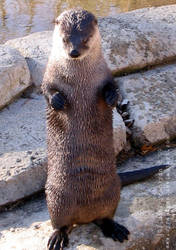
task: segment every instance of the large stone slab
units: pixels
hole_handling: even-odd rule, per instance
[[[176,170],[175,166],[176,160],[176,149],[158,152],[149,156],[130,159],[120,167],[120,171],[132,170],[153,165],[167,163],[171,164],[170,168],[146,181],[126,187],[121,191],[121,199],[115,217],[118,222],[128,227],[131,233],[129,240],[123,243],[115,242],[111,239],[104,237],[99,228],[92,224],[80,226],[72,231],[68,238],[70,239],[69,246],[65,249],[72,250],[118,250],[144,250],[154,249],[159,250],[175,250],[176,230],[176,198],[175,194],[176,190]],[[36,199],[31,201],[20,207],[0,214],[0,249],[33,250],[45,250],[48,239],[52,231],[45,200],[41,197],[37,197]]]
[[[102,45],[105,58],[111,70],[116,74],[146,67],[147,66],[165,62],[169,60],[173,60],[176,54],[176,42],[175,44],[176,30],[175,22],[176,16],[176,5],[172,5],[170,6],[166,6],[155,8],[148,8],[119,14],[114,17],[108,17],[100,19],[99,22],[100,31],[102,36]],[[7,41],[6,44],[18,49],[26,59],[30,69],[32,81],[38,86],[41,84],[46,65],[51,48],[52,38],[52,31],[46,31],[44,32],[38,32],[25,37]]]
[[[31,80],[36,86],[40,86],[42,82],[43,77],[51,48],[52,40],[52,31],[46,31],[42,32],[39,32],[20,38],[10,40],[6,42],[6,45],[11,46],[19,50],[20,52],[25,58],[29,67],[31,74]]]
[[[43,189],[46,181],[46,170],[47,166],[46,151],[39,149],[31,151],[32,150],[17,152],[12,152],[4,153],[3,156],[0,156],[0,170],[1,168],[0,175],[0,206],[13,202],[28,196]]]
[[[176,137],[176,70],[176,64],[172,65],[161,67],[145,72],[136,74],[132,74],[125,77],[117,78],[120,90],[123,96],[129,100],[129,111],[131,116],[135,121],[133,127],[133,138],[136,146],[148,145],[161,143],[165,141],[168,141]]]
[[[5,153],[14,152],[22,152],[30,150],[36,150],[39,148],[46,148],[46,138],[45,103],[44,97],[40,95],[33,95],[29,98],[21,98],[0,112],[0,157]]]
[[[29,86],[30,82],[30,73],[26,62],[24,58],[19,52],[19,51],[13,48],[7,47],[9,46],[0,45],[0,109],[1,109],[9,103],[17,96]]]
[[[45,103],[44,96],[33,94],[28,98],[21,98],[0,113],[0,206],[12,202],[39,191],[44,188],[44,186],[46,179],[46,168],[47,164],[46,147],[46,132]],[[124,148],[126,142],[126,129],[121,117],[114,110],[114,142],[116,155]]]
[[[134,70],[143,68],[150,65],[160,64],[174,59],[176,54],[176,43],[174,42],[176,34],[175,20],[176,18],[176,5],[172,5],[168,6],[164,6],[155,8],[147,8],[133,11],[126,13],[118,14],[114,17],[103,18],[99,23],[102,37],[103,48],[106,60],[110,68],[115,74],[119,74],[121,72],[130,72]]]
[[[33,95],[32,94],[31,99],[25,98],[21,98],[3,110],[0,114],[0,206],[17,200],[36,192],[42,189],[44,186],[46,178],[46,167],[47,163],[46,152],[46,141],[45,137],[46,133],[45,128],[45,104],[43,96]]]

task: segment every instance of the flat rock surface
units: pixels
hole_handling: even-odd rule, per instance
[[[44,187],[46,176],[47,157],[46,156],[46,128],[45,105],[44,96],[33,94],[28,98],[21,98],[0,112],[0,206],[12,202],[36,192],[40,190]],[[116,155],[122,150],[126,143],[126,129],[121,117],[115,110],[114,113],[114,142]]]
[[[92,224],[81,226],[73,230],[69,237],[70,239],[69,247],[64,249],[72,250],[76,249],[83,250],[105,250],[109,249],[116,250],[116,249],[123,250],[147,250],[151,249],[162,250],[168,249],[175,250],[176,229],[176,198],[175,194],[176,190],[176,149],[169,149],[165,151],[159,151],[144,157],[136,157],[129,160],[120,166],[120,171],[135,170],[159,164],[168,163],[171,167],[147,180],[147,181],[125,187],[121,192],[121,199],[115,217],[118,222],[128,227],[131,232],[129,240],[123,243],[115,242],[111,239],[105,238],[98,228]],[[42,250],[46,249],[47,241],[52,231],[45,200],[42,196],[27,202],[23,205],[0,214],[0,249],[35,250]]]
[[[45,126],[46,128],[45,121],[45,101],[43,96],[39,95],[33,95],[29,98],[21,98],[0,112],[0,156],[4,153],[11,152],[18,152],[31,150],[35,150],[39,148],[43,148],[46,147],[46,131]]]
[[[19,50],[21,54],[25,57],[26,60],[31,73],[31,79],[33,83],[37,86],[40,86],[42,82],[45,69],[47,63],[51,48],[52,42],[52,31],[44,31],[42,32],[37,32],[27,36],[20,38],[10,40],[6,42],[6,45],[13,47]]]
[[[176,16],[176,5],[172,5],[155,8],[148,8],[120,14],[114,17],[107,17],[99,20],[100,31],[102,36],[102,46],[104,55],[110,69],[115,73],[133,70],[143,68],[147,66],[165,62],[174,59],[176,52],[176,42],[175,44],[176,30],[175,22]],[[32,81],[38,86],[41,84],[46,65],[51,48],[52,40],[52,31],[45,31],[32,34],[28,36],[7,41],[6,44],[19,50],[24,57],[26,58],[31,74]]]
[[[176,45],[175,41],[176,31],[175,23],[176,13],[176,5],[169,5],[171,6],[166,6],[141,9],[125,13],[119,14],[114,17],[110,17],[104,18],[99,22],[105,58],[111,70],[115,73],[124,72],[128,72],[136,69],[140,69],[150,65],[160,64],[169,60],[173,60],[176,54]]]
[[[47,163],[46,152],[45,109],[45,105],[44,98],[39,95],[33,95],[29,98],[20,98],[20,99],[1,111],[0,116],[0,205],[15,201],[39,190],[44,187],[46,176],[46,167]]]
[[[14,152],[4,153],[0,158],[0,206],[13,202],[28,196],[44,188],[46,180],[46,174],[47,164],[46,151],[39,149],[38,150],[18,152]]]
[[[176,135],[176,68],[176,64],[156,68],[146,72],[136,74],[132,74],[125,77],[117,78],[118,84],[123,97],[129,99],[129,107],[130,117],[135,120],[133,127],[133,138],[137,146],[154,144],[160,143],[174,138]]]
[[[0,45],[0,109],[1,109],[8,104],[17,96],[29,86],[30,82],[30,73],[26,62],[24,58],[19,52],[19,51],[15,49],[8,46]]]

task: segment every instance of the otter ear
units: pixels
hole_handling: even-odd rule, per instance
[[[57,25],[60,23],[58,19],[54,19],[53,22],[56,26]]]

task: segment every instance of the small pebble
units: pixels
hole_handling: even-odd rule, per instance
[[[33,226],[35,230],[36,229],[39,229],[41,227],[39,226],[41,225],[37,224]]]

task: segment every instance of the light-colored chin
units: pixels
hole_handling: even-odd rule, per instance
[[[64,49],[62,44],[60,43],[56,43],[56,40],[53,44],[51,52],[51,58],[57,61],[69,60],[70,62],[74,62],[83,60],[89,53],[89,49],[87,52],[86,54],[86,51],[81,55],[77,58],[73,58],[69,56],[69,55],[65,49]]]
[[[51,58],[57,61],[61,61],[65,60],[67,61],[69,60],[70,62],[74,62],[83,60],[86,56],[87,54],[88,56],[88,53],[84,53],[84,54],[79,56],[78,58],[74,58],[70,57],[67,53],[65,53],[64,49],[60,49],[62,48],[58,46],[53,46],[52,49],[51,54]]]

